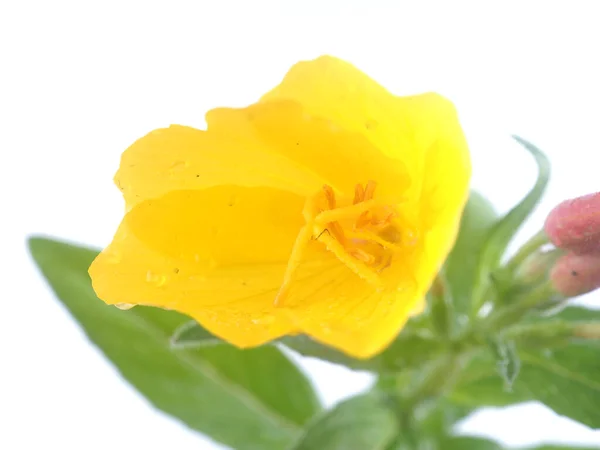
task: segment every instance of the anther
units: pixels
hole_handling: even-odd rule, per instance
[[[369,180],[364,190],[364,196],[363,201],[367,201],[372,199],[374,194],[375,189],[377,185],[376,181]]]
[[[327,201],[329,209],[335,209],[336,205],[335,194],[332,188],[328,185],[324,185],[323,187],[324,195]]]

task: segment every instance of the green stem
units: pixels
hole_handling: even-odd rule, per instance
[[[526,259],[544,245],[548,244],[550,242],[544,230],[541,230],[530,238],[506,264],[504,270],[513,273],[523,264]]]
[[[483,329],[489,331],[498,331],[509,325],[513,324],[523,317],[529,310],[546,302],[556,294],[555,289],[551,281],[546,281],[535,288],[526,295],[517,299],[509,305],[493,313],[485,320],[481,324]]]

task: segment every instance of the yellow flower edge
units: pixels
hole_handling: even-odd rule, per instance
[[[468,147],[455,110],[449,101],[434,93],[403,97],[394,96],[352,65],[334,57],[324,56],[295,64],[278,86],[247,108],[217,108],[206,113],[206,131],[178,125],[152,131],[125,150],[115,181],[126,201],[126,213],[111,244],[95,259],[89,270],[95,292],[105,303],[118,306],[147,305],[178,311],[192,317],[213,334],[241,348],[257,346],[286,335],[303,333],[357,358],[369,358],[386,347],[410,317],[422,309],[424,296],[454,243],[467,196],[471,170]]]

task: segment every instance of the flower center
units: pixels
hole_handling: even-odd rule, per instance
[[[327,185],[315,195],[307,199],[303,213],[306,223],[297,236],[288,264],[282,285],[275,299],[275,304],[282,304],[300,264],[305,250],[312,239],[321,243],[352,271],[378,289],[383,289],[384,283],[380,275],[383,270],[390,266],[395,252],[399,250],[402,234],[394,220],[400,215],[394,206],[378,202],[374,197],[376,186],[375,181],[370,181],[364,185],[356,184],[353,201],[338,202],[332,188]]]

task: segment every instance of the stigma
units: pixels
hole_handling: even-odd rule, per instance
[[[397,206],[384,203],[377,199],[375,194],[377,185],[375,181],[369,181],[365,184],[356,184],[353,198],[338,198],[330,185],[324,185],[321,191],[307,199],[303,212],[305,223],[297,237],[285,272],[283,281],[275,300],[275,305],[281,305],[284,301],[308,245],[315,241],[334,254],[336,258],[358,276],[379,290],[384,289],[385,283],[382,274],[393,262],[395,256],[402,248],[403,234],[398,220],[400,215]]]

